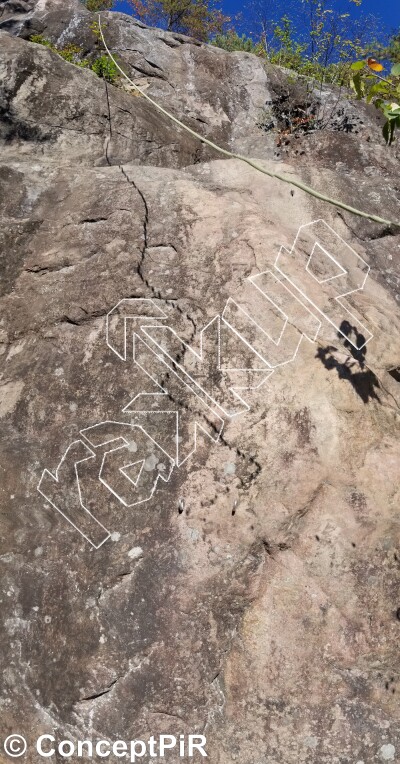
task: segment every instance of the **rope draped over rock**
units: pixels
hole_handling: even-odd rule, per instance
[[[339,200],[334,199],[308,186],[300,181],[279,173],[268,170],[250,158],[243,155],[232,152],[221,147],[203,136],[188,126],[164,108],[137,85],[133,81],[123,70],[114,57],[108,47],[104,36],[101,24],[101,18],[99,14],[99,29],[103,44],[106,51],[111,60],[125,79],[129,82],[131,86],[160,112],[177,125],[198,140],[207,145],[222,155],[242,161],[258,171],[272,178],[294,186],[314,197],[329,204],[366,219],[392,228],[400,229],[400,222],[391,221],[355,208]]]

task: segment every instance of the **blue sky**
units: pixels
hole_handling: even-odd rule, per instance
[[[363,0],[360,9],[348,0],[335,0],[335,5],[339,5],[354,17],[358,17],[361,12],[365,14],[371,13],[379,19],[379,24],[383,33],[387,33],[396,28],[400,28],[400,0]],[[221,7],[225,14],[232,16],[241,13],[245,21],[246,18],[246,7],[248,4],[247,0],[243,2],[240,0],[220,0],[217,4]],[[119,10],[130,14],[132,10],[126,0],[117,0],[114,7],[115,10]],[[295,9],[298,4],[300,10],[301,4],[301,0],[293,0],[292,5]]]
[[[382,20],[388,29],[399,28],[400,24],[400,0],[381,0],[381,2],[377,2],[377,0],[364,0],[361,7],[366,12],[380,16]]]

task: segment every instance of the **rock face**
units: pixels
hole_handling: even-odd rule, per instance
[[[1,556],[2,577],[3,737],[18,732],[28,738],[27,762],[40,762],[34,740],[43,733],[70,739],[146,740],[152,735],[205,734],[211,764],[371,763],[399,758],[399,455],[397,440],[400,398],[398,234],[330,206],[234,160],[223,159],[159,115],[148,103],[26,39],[38,32],[59,45],[73,42],[89,52],[99,45],[91,28],[96,17],[74,2],[8,0],[0,4],[1,98],[1,377],[2,469]],[[147,92],[189,125],[229,149],[257,156],[268,169],[283,171],[368,212],[399,220],[398,149],[384,147],[376,114],[326,91],[317,96],[322,129],[296,137],[281,133],[287,105],[305,98],[286,75],[248,54],[232,54],[145,26],[121,14],[105,13],[106,35],[128,71],[150,84]],[[165,756],[172,764],[182,761],[175,750]]]

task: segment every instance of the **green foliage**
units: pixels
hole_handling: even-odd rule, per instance
[[[275,27],[273,44],[270,45],[270,52],[269,59],[271,63],[277,64],[301,73],[306,62],[304,55],[307,45],[296,41],[293,22],[286,14]]]
[[[363,18],[362,22],[353,20],[350,13],[343,10],[343,3],[339,3],[335,0],[301,0],[302,8],[305,14],[307,29],[307,54],[311,62],[327,67],[332,63],[352,59],[362,44],[367,18]],[[353,5],[361,5],[362,0],[348,0],[348,9]]]
[[[384,56],[394,63],[400,63],[400,29],[397,33],[393,34],[390,40],[389,45],[386,50],[386,55]]]
[[[90,29],[96,38],[97,42],[102,44],[102,38],[100,28],[100,26],[97,20],[94,20],[89,26]],[[101,27],[103,30],[106,28],[106,24],[102,24]]]
[[[240,37],[234,29],[230,29],[224,34],[217,34],[212,42],[213,45],[231,52],[238,51],[248,52],[252,53],[256,52],[257,45],[254,42],[251,37],[247,37],[244,33]]]
[[[94,12],[102,11],[104,10],[108,10],[112,8],[114,4],[114,0],[86,0],[85,4],[88,10]]]
[[[272,37],[267,41],[264,35],[257,42],[243,33],[240,37],[234,28],[223,34],[216,35],[212,44],[230,51],[244,51],[252,53],[264,58],[273,64],[281,66],[294,71],[301,75],[323,82],[342,84],[348,83],[348,78],[346,74],[349,65],[344,60],[334,63],[324,64],[319,61],[320,52],[318,38],[316,42],[317,52],[313,57],[309,55],[309,43],[298,41],[293,20],[288,15],[284,15],[275,25]]]
[[[52,43],[42,35],[40,34],[35,34],[30,36],[30,41],[34,43],[42,45],[46,47],[52,48],[54,47]]]
[[[361,49],[365,42],[371,40],[377,22],[371,15],[359,14],[359,18],[354,18],[354,14],[349,13],[351,6],[361,4],[363,0],[249,0],[247,12],[250,21],[252,33],[258,29],[259,38],[263,45],[267,58],[272,61],[279,57],[286,60],[289,64],[293,61],[296,68],[306,60],[309,65],[326,68],[333,64],[341,64],[346,61],[350,63],[357,55],[361,55]]]
[[[384,70],[384,66],[371,57],[366,61],[358,61],[351,65],[352,72],[351,85],[359,100],[365,99],[367,103],[371,103],[382,112],[386,120],[383,129],[383,135],[387,144],[391,145],[395,138],[395,131],[400,128],[400,62],[392,66],[390,74],[384,77],[379,72]]]
[[[113,84],[115,83],[119,75],[119,71],[113,61],[105,54],[99,55],[95,54],[95,57],[89,58],[83,58],[83,49],[73,43],[69,43],[61,48],[56,46],[49,40],[40,35],[31,35],[30,41],[43,46],[58,54],[62,59],[79,67],[91,69],[95,74]]]
[[[326,82],[341,86],[350,84],[349,67],[355,56],[362,55],[362,47],[365,35],[373,29],[373,23],[369,17],[362,17],[356,22],[348,12],[343,12],[343,2],[359,5],[363,0],[271,0],[250,0],[247,13],[251,19],[252,34],[248,37],[245,33],[240,36],[234,27],[223,34],[217,34],[213,42],[220,47],[230,50],[242,50],[253,53],[264,58],[271,63],[282,66],[316,82],[321,86]],[[279,21],[271,21],[280,10],[284,11]],[[260,31],[259,37],[255,36],[253,30],[258,27]]]
[[[222,14],[221,10],[215,5],[215,0],[128,0],[136,16],[144,22],[171,31],[185,34],[206,42],[215,34],[222,34],[224,25],[231,20]]]
[[[99,77],[103,78],[112,84],[115,84],[119,75],[119,71],[117,67],[107,54],[102,53],[99,52],[91,64],[91,68]],[[106,23],[101,23],[101,29],[98,20],[94,20],[90,25],[91,30],[96,39],[96,46],[97,50],[104,50],[101,32],[106,29],[107,25]]]
[[[30,36],[30,41],[48,48],[57,54],[66,61],[80,67],[89,67],[89,60],[81,58],[83,52],[82,48],[72,43],[70,43],[61,48],[56,46],[42,35],[39,34]]]
[[[396,31],[390,37],[387,45],[376,43],[372,48],[375,57],[383,60],[387,60],[394,64],[396,63],[400,63],[400,30]]]
[[[106,54],[96,58],[94,62],[92,63],[91,68],[98,76],[104,79],[113,84],[114,84],[116,80],[119,75],[119,72],[114,62]]]
[[[64,60],[77,66],[85,68],[89,66],[89,61],[82,58],[82,48],[72,43],[71,43],[61,48],[52,47],[52,49],[60,55]]]

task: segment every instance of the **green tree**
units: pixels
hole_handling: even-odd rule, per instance
[[[246,25],[247,31],[256,37],[265,51],[267,57],[274,52],[276,39],[275,36],[275,29],[280,19],[282,20],[284,16],[290,17],[293,4],[290,0],[250,0],[246,10],[246,15],[247,21]]]
[[[383,136],[389,146],[394,141],[396,129],[400,130],[400,63],[394,63],[389,74],[382,74],[385,66],[370,56],[367,61],[363,60],[354,63],[351,68],[353,73],[351,84],[359,100],[364,99],[369,103],[373,103],[375,107],[382,112],[386,120],[383,129]]]
[[[85,0],[85,4],[89,11],[95,12],[98,11],[108,10],[112,8],[114,4],[114,0]]]
[[[377,58],[381,58],[383,60],[389,60],[392,64],[400,63],[400,29],[390,36],[389,42],[386,46],[378,44],[374,53]]]
[[[229,29],[225,34],[217,34],[212,41],[212,44],[231,52],[236,51],[252,52],[252,53],[256,52],[256,45],[251,37],[246,36],[244,33],[240,36],[234,29]]]
[[[307,45],[306,54],[309,60],[324,67],[328,67],[331,64],[354,60],[354,56],[361,53],[363,46],[371,40],[378,23],[376,18],[370,14],[360,14],[359,18],[354,18],[350,11],[352,6],[362,6],[362,0],[347,0],[347,8],[338,0],[301,0],[301,8],[303,23],[306,29],[304,41]]]
[[[212,44],[216,46],[224,49],[230,52],[235,52],[235,51],[252,53],[257,56],[266,59],[267,57],[264,43],[262,39],[256,41],[251,37],[245,34],[239,35],[234,28],[230,28],[226,33],[218,34],[212,39]]]
[[[221,10],[216,7],[214,0],[128,0],[135,13],[142,21],[151,25],[160,26],[168,31],[178,32],[192,36],[202,41],[208,41],[213,35],[222,33],[224,26],[230,19],[222,14]]]
[[[307,45],[297,41],[293,21],[289,16],[285,15],[275,27],[273,43],[269,47],[269,60],[273,63],[275,63],[301,72],[304,62],[304,55]]]

